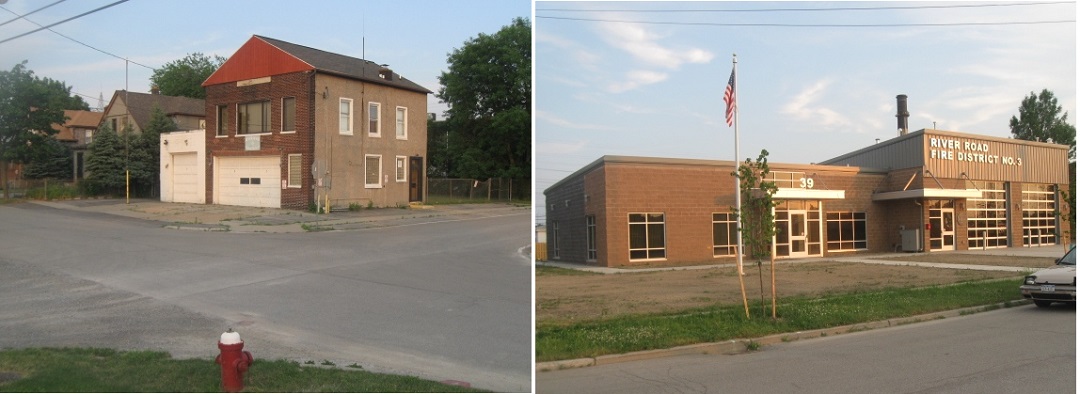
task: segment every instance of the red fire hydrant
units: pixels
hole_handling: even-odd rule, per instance
[[[240,338],[239,334],[230,329],[221,335],[218,345],[220,352],[215,361],[221,366],[222,383],[226,392],[238,392],[244,389],[243,379],[243,375],[254,361],[253,357],[249,351],[243,351],[244,343]]]

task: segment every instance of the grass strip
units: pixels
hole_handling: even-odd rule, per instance
[[[82,348],[31,348],[0,350],[0,375],[18,374],[21,378],[0,383],[0,392],[221,392],[220,367],[212,360],[195,359],[177,360],[171,358],[168,353],[152,351],[118,351],[110,349]],[[257,359],[247,373],[245,392],[478,392],[478,390],[443,384],[414,377],[318,367],[301,367],[298,363],[283,360],[267,361]]]
[[[829,296],[822,298],[795,298],[779,300],[777,321],[761,315],[760,303],[750,302],[751,319],[747,320],[742,305],[721,305],[685,310],[680,312],[642,315],[628,315],[602,320],[580,322],[568,325],[559,325],[539,323],[536,332],[536,359],[540,362],[571,359],[721,341],[740,338],[751,338],[774,334],[827,328],[1003,302],[1019,299],[1018,280],[1008,279],[909,289],[893,289]]]

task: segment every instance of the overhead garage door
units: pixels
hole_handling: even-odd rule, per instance
[[[215,203],[223,205],[230,205],[280,208],[280,184],[281,180],[280,167],[280,157],[268,157],[219,157],[214,170],[215,184]]]
[[[203,192],[198,187],[199,170],[196,152],[188,152],[186,153],[178,153],[172,154],[172,187],[171,189],[173,193],[171,201],[175,202],[194,203],[199,203],[203,202],[199,195]]]

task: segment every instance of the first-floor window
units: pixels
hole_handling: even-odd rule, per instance
[[[641,260],[662,259],[666,258],[666,241],[664,217],[664,213],[631,213],[629,216],[629,231],[630,243],[629,248],[630,256],[630,260]]]
[[[597,258],[596,235],[596,219],[595,215],[586,215],[587,253],[587,260],[591,261],[595,261]]]
[[[559,247],[559,221],[552,221],[551,239],[552,249],[552,258],[558,259],[560,250]]]
[[[712,218],[713,228],[713,256],[734,256],[737,252],[737,216],[733,213],[714,213]]]
[[[365,160],[365,188],[382,188],[381,175],[381,167],[382,159],[381,155],[366,155]]]
[[[827,212],[826,219],[827,251],[846,251],[863,250],[867,249],[866,222],[866,216],[865,212]]]
[[[407,156],[398,156],[395,158],[396,176],[396,182],[407,182]]]
[[[302,154],[290,154],[288,157],[288,174],[287,187],[292,188],[300,188],[302,181],[302,171],[301,173],[302,158]]]

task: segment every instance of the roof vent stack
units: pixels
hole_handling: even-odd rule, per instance
[[[907,95],[901,94],[896,96],[897,104],[897,124],[898,134],[902,136],[908,133],[908,122],[909,114],[907,104]]]

